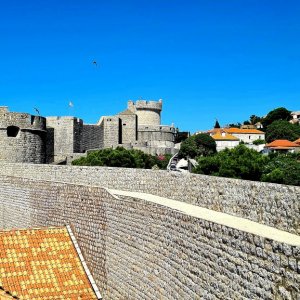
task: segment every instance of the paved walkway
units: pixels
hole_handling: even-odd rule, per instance
[[[293,234],[243,218],[238,217],[234,216],[224,213],[215,211],[198,206],[179,201],[161,197],[150,194],[135,192],[123,191],[111,189],[106,189],[114,195],[128,196],[144,200],[171,208],[185,214],[198,218],[216,223],[223,225],[260,236],[273,240],[295,246],[300,246],[300,236]]]

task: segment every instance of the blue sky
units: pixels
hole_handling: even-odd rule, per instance
[[[167,125],[173,122],[182,130],[195,131],[212,127],[217,117],[221,125],[246,120],[252,114],[263,115],[274,108],[283,106],[291,110],[300,110],[300,1],[254,0],[201,0],[195,1],[157,0],[63,1],[12,1],[1,1],[0,20],[0,105],[8,105],[11,111],[34,113],[34,107],[38,108],[42,115],[74,115],[81,118],[87,123],[95,123],[101,116],[114,114],[125,109],[128,99],[164,99],[162,122]],[[68,107],[69,100],[75,104],[73,108]],[[99,63],[97,68],[92,63],[95,59]]]

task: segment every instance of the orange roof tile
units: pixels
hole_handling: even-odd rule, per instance
[[[20,298],[15,298],[6,291],[2,290],[0,290],[0,300],[15,300]]]
[[[225,131],[229,133],[244,134],[264,134],[264,132],[256,129],[248,129],[232,128],[224,128],[224,132]]]
[[[238,141],[240,140],[236,137],[232,136],[232,135],[225,132],[225,135],[222,135],[222,132],[218,131],[220,132],[218,132],[211,136],[214,140],[225,140]]]
[[[237,134],[264,134],[264,132],[256,129],[250,129],[232,128],[213,128],[215,129],[208,130],[207,133],[215,133],[220,131],[224,131],[230,134],[236,133]]]
[[[8,290],[13,296],[17,296],[21,300],[25,299],[36,300],[61,299],[68,300],[83,299],[88,300],[97,299],[77,253],[67,229],[61,227],[59,228],[51,228],[20,230],[0,231],[0,285],[4,290]]]
[[[280,147],[289,148],[300,147],[300,145],[297,144],[293,142],[286,140],[276,140],[266,145],[266,147],[270,148],[271,147]]]
[[[296,140],[293,142],[300,145],[300,138]]]

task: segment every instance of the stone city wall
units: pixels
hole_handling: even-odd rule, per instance
[[[193,174],[183,174],[175,172],[135,169],[100,167],[59,166],[47,165],[16,164],[0,163],[0,174],[23,177],[28,178],[50,180],[99,186],[128,191],[137,191],[156,195],[182,201],[214,210],[245,218],[300,235],[300,226],[299,222],[300,216],[300,187],[249,181]]]
[[[83,126],[82,143],[81,147],[81,151],[84,152],[90,149],[94,149],[101,148],[103,145],[103,126],[102,128],[98,125],[94,125],[84,124]]]
[[[71,224],[79,245],[104,299],[143,299],[147,300],[166,299],[178,300],[187,299],[298,299],[300,282],[299,273],[300,248],[258,236],[184,214],[165,206],[130,197],[115,197],[100,187],[86,186],[0,176],[0,228],[23,228]]]

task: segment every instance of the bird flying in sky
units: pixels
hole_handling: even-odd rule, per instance
[[[97,67],[98,66],[97,61],[94,60],[92,63],[93,65]]]
[[[38,113],[36,114],[40,115],[39,109],[38,108],[34,108],[34,110]]]

